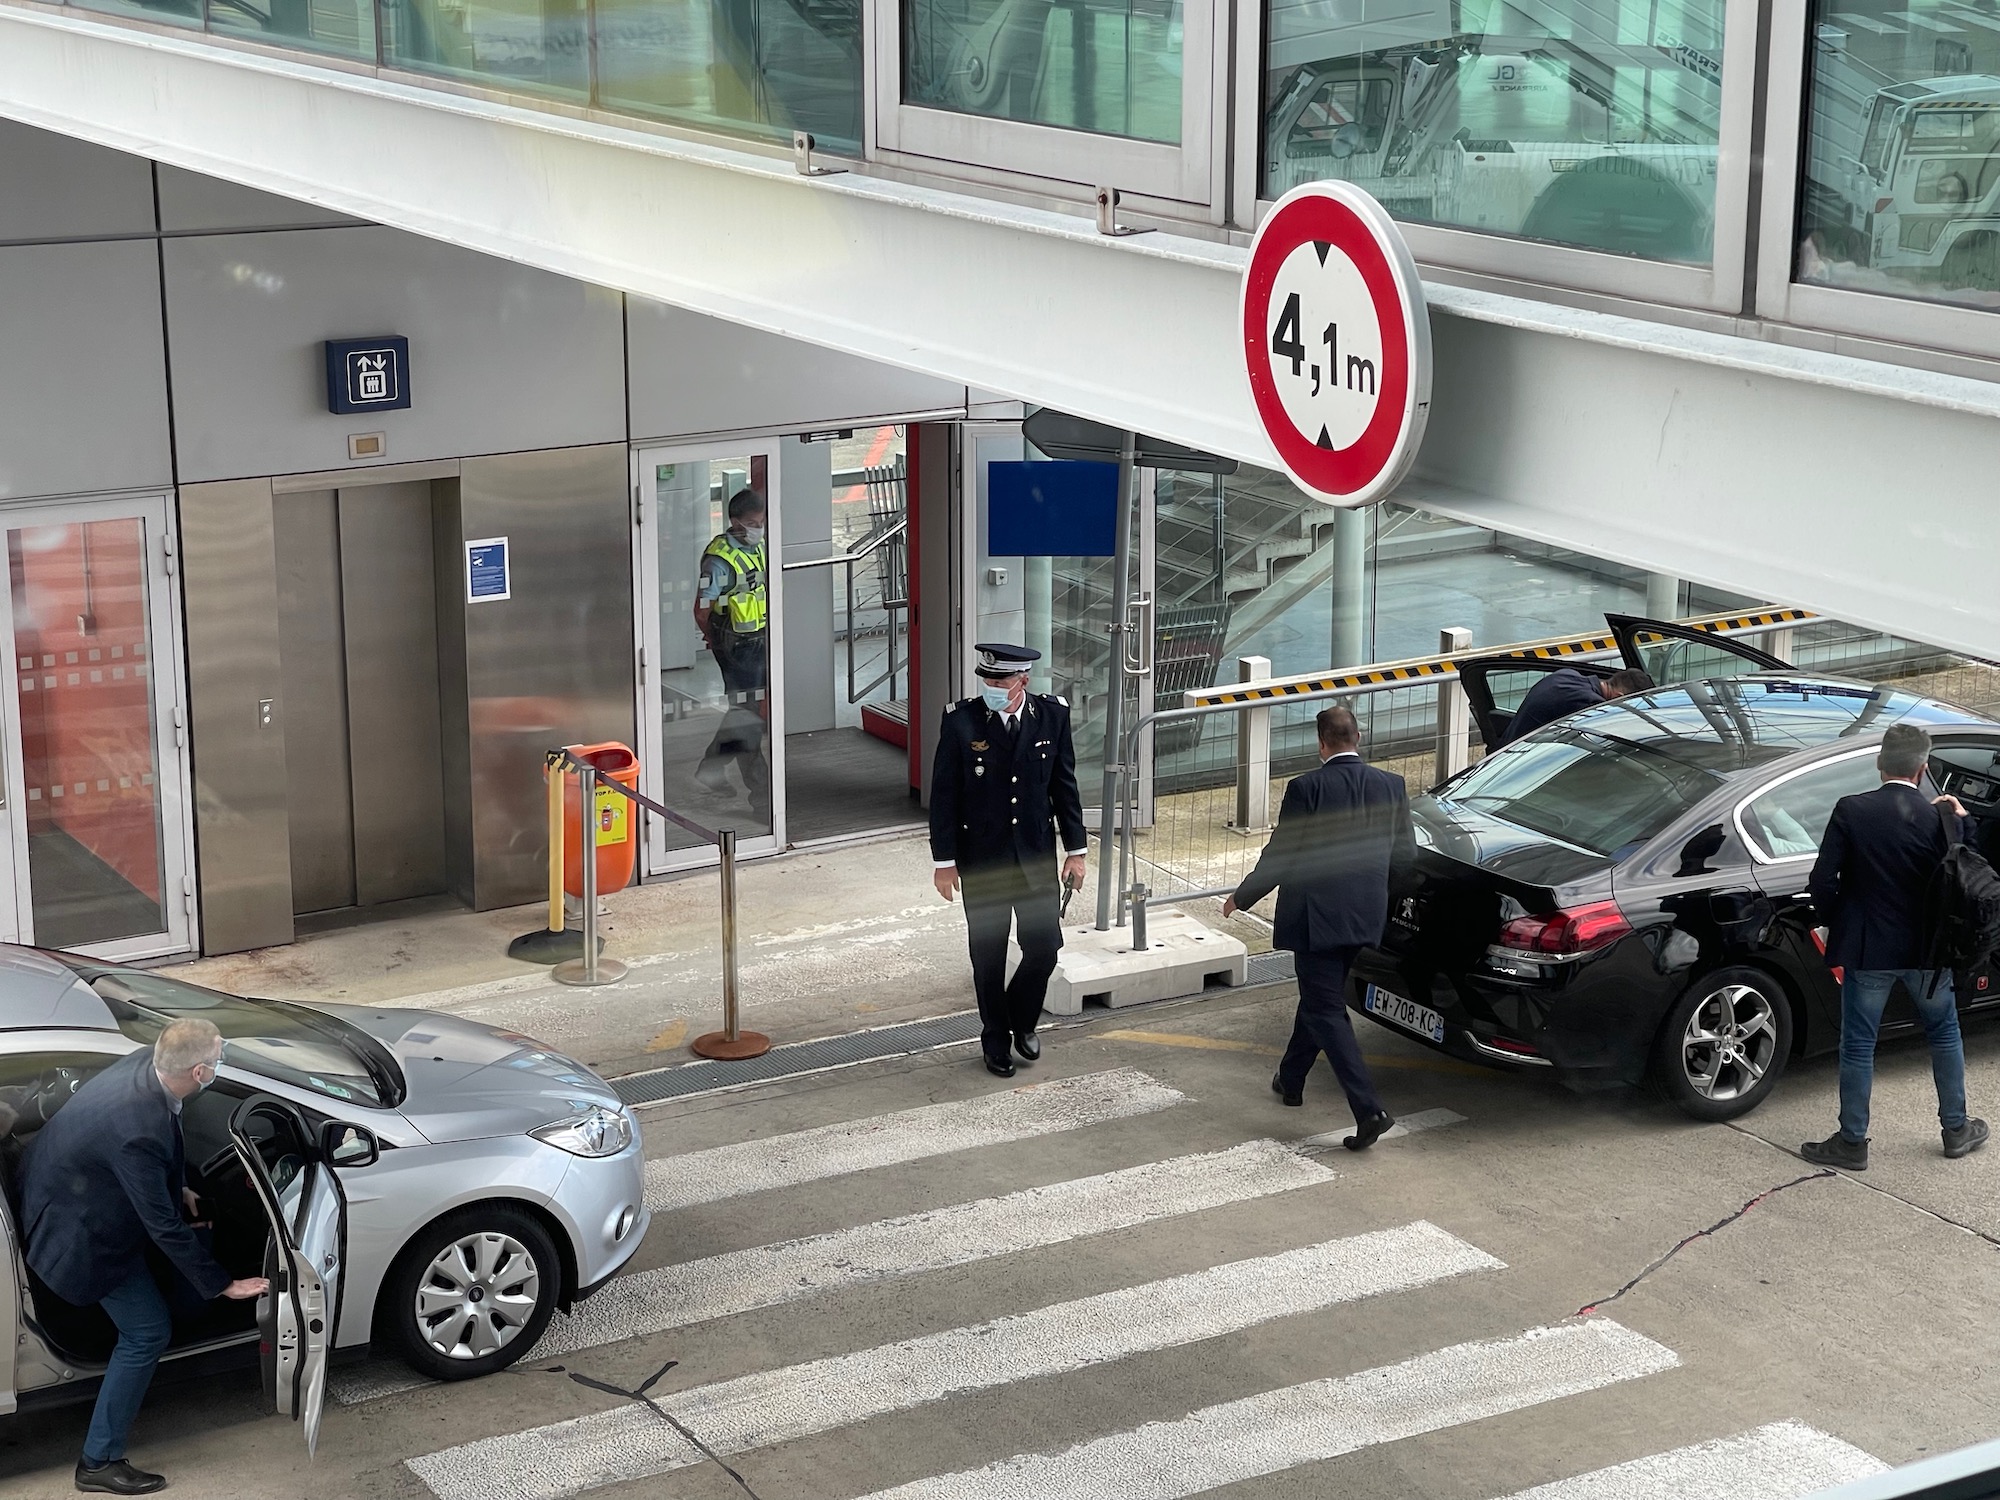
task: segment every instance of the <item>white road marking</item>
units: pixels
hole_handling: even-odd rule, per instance
[[[1178,1420],[1151,1423],[1050,1454],[1023,1455],[982,1468],[924,1479],[871,1495],[863,1500],[1044,1500],[1051,1495],[1088,1495],[1094,1500],[1182,1500],[1229,1484],[1343,1456],[1361,1448],[1453,1427],[1673,1368],[1680,1360],[1663,1346],[1606,1319],[1536,1329],[1510,1338],[1451,1346],[1407,1361],[1342,1377],[1296,1385],[1197,1410]]]
[[[1378,1142],[1392,1141],[1415,1133],[1465,1122],[1466,1117],[1446,1108],[1437,1108],[1399,1117],[1396,1124],[1378,1138]],[[1354,1132],[1348,1128],[1304,1138],[1295,1144],[1300,1147],[1330,1147],[1340,1145],[1346,1137]]]
[[[656,1400],[711,1451],[724,1456],[815,1435],[950,1397],[1193,1343],[1349,1301],[1401,1291],[1474,1271],[1501,1268],[1501,1262],[1425,1221],[1061,1303],[998,1320],[704,1386]],[[556,1500],[604,1485],[650,1477],[703,1461],[703,1452],[646,1406],[634,1403],[566,1421],[470,1443],[406,1461],[439,1500]],[[1585,1336],[1568,1362],[1599,1377],[1590,1348],[1634,1340],[1673,1363],[1673,1355],[1607,1322],[1580,1325]],[[1035,1495],[1093,1493],[1067,1476]],[[1167,1458],[1182,1463],[1189,1453],[1178,1449]],[[1624,1349],[1626,1365],[1639,1357]]]
[[[532,1356],[548,1357],[768,1307],[865,1282],[934,1271],[1336,1180],[1334,1172],[1268,1139],[1212,1153],[1180,1157],[875,1222],[829,1233],[726,1253],[616,1278],[566,1317],[557,1314]]]
[[[1735,1436],[1684,1447],[1539,1486],[1513,1495],[1509,1500],[1792,1500],[1881,1472],[1888,1467],[1868,1453],[1803,1423],[1785,1420]]]
[[[1137,1070],[1126,1068],[1048,1082],[948,1103],[937,1104],[649,1161],[646,1167],[646,1201],[655,1213],[985,1146],[1022,1140],[1163,1110],[1184,1101],[1184,1095]]]

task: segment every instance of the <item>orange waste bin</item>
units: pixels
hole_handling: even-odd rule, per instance
[[[601,782],[612,781],[636,791],[640,766],[633,749],[619,742],[565,747],[573,757],[595,767],[600,781],[593,817],[598,890],[601,894],[622,889],[630,883],[636,866],[639,843],[635,803]],[[583,894],[581,778],[573,768],[564,770],[564,887],[572,896]]]

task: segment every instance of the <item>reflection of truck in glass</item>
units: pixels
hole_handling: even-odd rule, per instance
[[[1823,25],[1816,39],[1812,142],[1806,181],[1806,219],[1821,255],[1947,286],[2000,291],[2000,77],[1965,74],[1883,85],[1878,71],[1847,59],[1844,33]]]
[[[1271,106],[1266,116],[1265,193],[1273,197],[1301,182],[1332,177],[1355,182],[1402,218],[1670,259],[1705,260],[1711,239],[1720,71],[1710,52],[1659,32],[1653,42],[1634,41],[1616,12],[1522,0],[1476,7],[1468,0],[1408,0],[1401,15],[1370,2],[1364,22],[1343,22],[1341,0],[1275,0],[1270,9]]]

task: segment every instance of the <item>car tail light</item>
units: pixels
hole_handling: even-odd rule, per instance
[[[1811,938],[1819,955],[1824,958],[1827,952],[1829,928],[1822,926],[1817,926],[1811,929]],[[1840,966],[1831,966],[1831,973],[1836,984],[1844,984],[1844,968]]]
[[[1545,915],[1524,915],[1504,923],[1497,941],[1498,947],[1536,954],[1571,955],[1600,949],[1632,931],[1616,903],[1607,901]]]
[[[1494,1036],[1480,1039],[1483,1045],[1489,1049],[1525,1057],[1537,1057],[1541,1055],[1538,1048],[1528,1043],[1509,1038]]]

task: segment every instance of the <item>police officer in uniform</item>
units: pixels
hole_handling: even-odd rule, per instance
[[[936,889],[948,901],[962,888],[986,1067],[1001,1078],[1015,1075],[1009,1047],[1027,1062],[1040,1058],[1035,1031],[1060,946],[1057,852],[1060,834],[1062,880],[1081,885],[1087,845],[1067,704],[1061,697],[1027,692],[1029,667],[1041,653],[1011,644],[976,645],[980,696],[955,703],[944,713],[931,783],[930,840]],[[1022,957],[1011,982],[1005,977],[1010,924],[1016,928]]]
[[[694,618],[718,666],[729,701],[721,723],[696,772],[697,781],[715,791],[728,791],[727,766],[734,761],[748,794],[760,798],[769,787],[769,769],[764,750],[768,675],[768,573],[765,541],[766,501],[755,490],[744,488],[728,501],[729,528],[715,537],[704,550]]]

